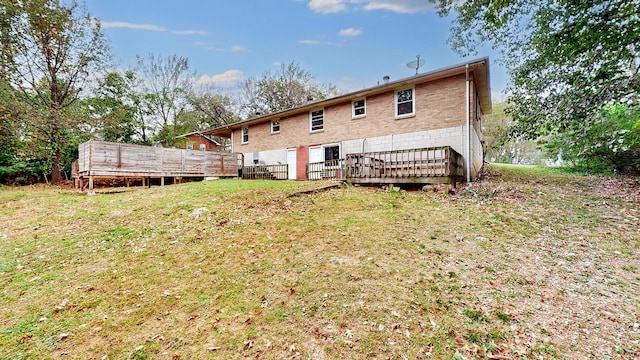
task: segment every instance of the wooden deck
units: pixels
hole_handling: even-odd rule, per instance
[[[79,158],[75,165],[74,178],[77,187],[83,188],[87,180],[89,189],[93,189],[94,178],[111,178],[142,179],[143,186],[150,183],[150,179],[160,179],[160,184],[164,185],[165,178],[173,178],[174,183],[186,178],[229,177],[241,177],[245,179],[266,179],[283,180],[287,179],[287,165],[263,165],[244,167],[242,154],[223,153],[164,148],[99,141],[90,141],[79,145]],[[307,180],[328,179],[344,180],[357,184],[450,184],[462,181],[464,173],[462,156],[449,146],[414,149],[348,154],[345,158],[316,163],[306,164]]]
[[[464,173],[462,156],[449,146],[425,148],[351,154],[346,155],[346,178],[354,183],[369,184],[447,184],[461,181]]]
[[[93,189],[93,181],[95,177],[110,178],[143,178],[143,184],[153,178],[160,178],[163,185],[165,178],[173,178],[174,182],[183,178],[230,177],[238,177],[238,170],[242,165],[242,156],[238,154],[211,152],[192,150],[175,149],[99,141],[89,141],[79,145],[79,156],[74,177],[77,181],[75,186],[82,188],[85,180],[89,181],[89,188]]]
[[[449,146],[427,148],[348,154],[342,159],[306,164],[307,180],[331,179],[344,180],[353,183],[366,184],[449,184],[462,181],[464,173],[462,156]]]

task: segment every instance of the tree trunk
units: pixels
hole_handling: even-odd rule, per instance
[[[58,125],[58,114],[56,110],[52,110],[50,115],[51,131],[51,137],[54,147],[53,160],[51,163],[51,167],[52,171],[51,176],[51,184],[59,184],[62,180],[60,168],[61,160],[61,155],[62,141],[60,137],[60,131]]]
[[[55,150],[54,157],[54,158],[52,162],[52,169],[51,180],[52,184],[58,184],[62,181],[62,177],[60,168],[61,158],[61,153],[60,148],[58,143]]]

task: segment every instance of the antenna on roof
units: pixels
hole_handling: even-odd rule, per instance
[[[418,73],[418,69],[425,64],[425,60],[423,58],[421,61],[420,56],[421,55],[417,55],[417,60],[412,61],[408,63],[407,62],[407,67],[416,70],[415,74],[417,75]]]

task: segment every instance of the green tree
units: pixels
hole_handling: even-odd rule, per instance
[[[182,119],[181,124],[187,131],[201,131],[209,128],[223,126],[239,121],[239,119],[232,110],[234,104],[232,99],[228,96],[214,93],[211,88],[207,90],[197,93],[193,93],[188,96],[188,101],[192,110],[184,113]]]
[[[136,74],[133,70],[127,70],[122,73],[118,72],[109,72],[99,81],[97,86],[94,90],[94,96],[86,100],[86,108],[92,121],[92,125],[97,137],[106,141],[111,141],[129,143],[149,143],[149,127],[146,122],[148,115],[141,103],[143,98],[138,91],[139,83]]]
[[[273,73],[269,71],[264,72],[260,78],[250,78],[245,80],[241,87],[244,105],[244,112],[249,116],[271,113],[288,109],[303,105],[310,101],[322,100],[337,95],[338,91],[334,85],[319,83],[312,74],[301,68],[299,64],[292,62],[288,64],[282,64],[279,72]]]
[[[20,120],[21,112],[16,102],[15,90],[5,81],[0,80],[0,183],[6,183],[10,182],[24,172],[26,164],[20,162],[20,156],[23,147],[23,143],[20,139]]]
[[[176,120],[179,114],[187,108],[188,104],[187,97],[193,88],[195,73],[189,69],[188,59],[174,54],[166,58],[159,55],[150,54],[147,58],[138,57],[138,71],[142,84],[141,94],[145,94],[141,98],[141,106],[145,107],[150,119],[147,123],[153,122],[152,127],[154,131],[154,139],[162,142],[166,145],[173,145],[177,136],[180,132]]]
[[[636,0],[471,0],[460,2],[452,0],[429,0],[437,3],[443,15],[455,10],[457,16],[450,40],[452,47],[463,55],[474,53],[479,43],[489,42],[503,54],[501,60],[509,70],[511,78],[509,102],[514,125],[511,129],[513,135],[553,143],[559,141],[579,141],[584,129],[598,123],[605,108],[618,104],[633,109],[640,105],[640,3]]]
[[[556,154],[576,166],[601,172],[636,173],[640,170],[640,123],[640,109],[618,104],[607,105],[588,122],[578,129],[571,129],[552,138],[545,144],[552,154]]]
[[[108,49],[101,30],[99,21],[91,16],[84,7],[74,1],[48,0],[25,0],[18,2],[9,2],[14,5],[15,13],[6,24],[2,23],[3,31],[11,37],[12,41],[9,52],[2,55],[4,71],[11,84],[23,94],[23,100],[29,104],[29,115],[24,118],[26,137],[37,143],[37,148],[47,152],[51,170],[51,181],[56,183],[62,180],[61,168],[71,164],[62,162],[70,138],[83,120],[73,116],[76,112],[71,108],[78,98],[89,75],[99,70],[108,58]],[[3,52],[7,50],[3,45]]]
[[[510,136],[510,129],[513,124],[513,120],[511,116],[507,114],[507,104],[503,102],[493,105],[493,110],[491,114],[483,116],[483,137],[486,146],[485,161],[514,164],[542,164],[545,160],[542,152],[534,141],[525,139],[515,139]]]

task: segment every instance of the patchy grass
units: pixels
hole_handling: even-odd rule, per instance
[[[640,185],[636,179],[582,176],[542,167],[492,166],[488,179],[454,195],[426,192],[387,192],[376,188],[346,187],[291,198],[290,194],[323,186],[319,183],[227,180],[176,185],[89,196],[70,190],[41,187],[0,187],[0,358],[111,358],[115,359],[182,358],[466,358],[632,358],[640,356],[640,213]]]

